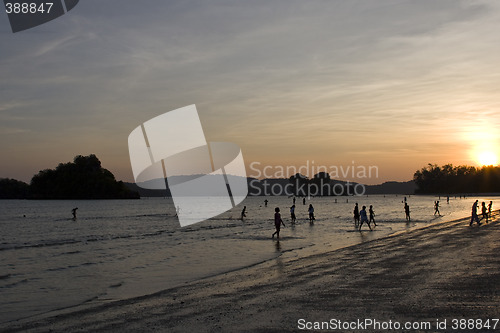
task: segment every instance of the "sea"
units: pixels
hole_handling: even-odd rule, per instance
[[[25,320],[69,312],[110,302],[151,294],[208,277],[254,265],[281,257],[300,257],[329,251],[435,224],[470,216],[471,206],[476,199],[487,202],[493,201],[493,210],[500,202],[500,197],[447,197],[427,196],[372,195],[366,196],[305,198],[305,205],[302,198],[296,198],[296,223],[291,224],[289,211],[293,198],[284,196],[266,197],[249,197],[233,209],[203,222],[184,227],[180,227],[171,198],[143,198],[139,200],[0,200],[0,326],[19,320]],[[377,226],[371,232],[366,224],[361,232],[355,229],[352,212],[356,201],[359,207],[373,205]],[[274,228],[274,208],[279,206],[286,227],[282,227],[279,241],[271,238]],[[406,221],[403,205],[405,198],[411,209],[411,222]],[[310,223],[307,209],[310,203],[315,209],[315,221]],[[434,216],[434,203],[440,199],[440,216]],[[242,207],[246,205],[246,218],[240,219]],[[72,218],[71,209],[78,207],[76,220]],[[267,208],[263,200],[268,200]]]

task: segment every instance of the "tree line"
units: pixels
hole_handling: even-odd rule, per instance
[[[0,198],[5,199],[120,199],[139,199],[139,194],[127,188],[125,184],[121,181],[117,181],[112,173],[108,170],[102,167],[100,162],[96,155],[92,154],[88,156],[77,155],[72,162],[66,163],[61,163],[54,169],[46,169],[41,171],[32,178],[29,185],[25,183],[12,179],[0,179]]]
[[[445,194],[476,193],[495,193],[500,192],[500,166],[484,166],[480,168],[465,165],[455,166],[451,164],[447,164],[443,166],[439,166],[435,164],[429,164],[414,173],[414,180],[418,187],[416,193],[426,194],[437,193]]]

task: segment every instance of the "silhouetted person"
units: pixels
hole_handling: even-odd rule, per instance
[[[296,221],[295,208],[295,204],[294,204],[290,207],[291,221],[293,223],[297,222]]]
[[[246,206],[244,206],[243,210],[242,210],[240,219],[243,220],[244,218],[245,216],[246,218]]]
[[[477,214],[478,202],[478,200],[476,200],[472,206],[471,219],[470,225],[471,227],[474,221],[477,222],[478,225],[481,225],[480,221]]]
[[[355,227],[358,227],[360,220],[359,210],[358,203],[355,203],[355,206],[353,211]]]
[[[448,194],[447,199],[447,204],[449,204],[450,198]]]
[[[311,223],[315,220],[314,213],[314,208],[312,204],[310,204],[308,210],[309,215],[309,219]]]
[[[303,205],[307,204],[306,203],[306,200],[304,196],[303,201]]]
[[[406,203],[405,202],[404,211],[405,209],[406,220],[409,222],[411,220],[410,215],[410,206]]]
[[[294,195],[293,200],[293,204],[294,206],[296,202],[296,198]]]
[[[276,234],[278,239],[279,239],[279,236],[281,224],[284,226],[285,226],[281,218],[280,211],[279,207],[276,207],[275,210],[274,220],[275,226],[276,231],[272,234],[272,238],[274,238],[275,233]]]
[[[482,219],[486,219],[486,223],[488,223],[488,212],[485,202],[482,202],[481,213],[482,211]]]
[[[439,201],[435,201],[434,206],[435,210],[434,215],[434,217],[437,213],[440,217],[441,215],[439,209]]]
[[[374,218],[375,216],[374,210],[373,209],[373,205],[370,205],[369,212],[369,222],[373,222],[376,227],[377,225]]]
[[[266,200],[268,199],[264,200],[265,207],[269,206],[268,205],[268,200]]]
[[[489,218],[491,218],[492,210],[492,201],[490,201],[490,203],[488,205],[488,214]]]
[[[365,223],[369,226],[370,230],[372,230],[372,229],[368,220],[366,209],[366,205],[365,207],[364,205],[359,213],[360,217],[360,222],[359,229],[361,232],[361,228],[364,222]]]
[[[72,209],[73,220],[76,220],[77,219],[76,212],[78,209],[78,207]]]

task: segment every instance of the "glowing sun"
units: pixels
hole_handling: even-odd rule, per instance
[[[497,156],[494,152],[488,151],[484,151],[478,154],[478,161],[481,165],[486,166],[492,165],[496,165],[498,164],[498,160]]]

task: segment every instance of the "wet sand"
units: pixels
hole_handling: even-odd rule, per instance
[[[433,225],[424,228],[330,252],[301,258],[292,258],[286,255],[258,265],[202,280],[152,295],[111,303],[85,310],[27,322],[11,323],[9,327],[0,327],[0,331],[92,331],[135,332],[142,331],[189,332],[258,332],[299,331],[299,319],[305,319],[302,323],[325,322],[335,319],[348,322],[371,319],[381,322],[431,322],[433,328],[413,331],[443,332],[435,327],[437,318],[442,322],[447,319],[448,332],[452,327],[452,319],[473,318],[500,318],[500,219],[497,213],[489,224],[469,227],[468,219]],[[338,329],[343,332],[360,330]],[[365,327],[367,331],[373,331],[372,327]],[[500,322],[495,329],[500,330]]]

